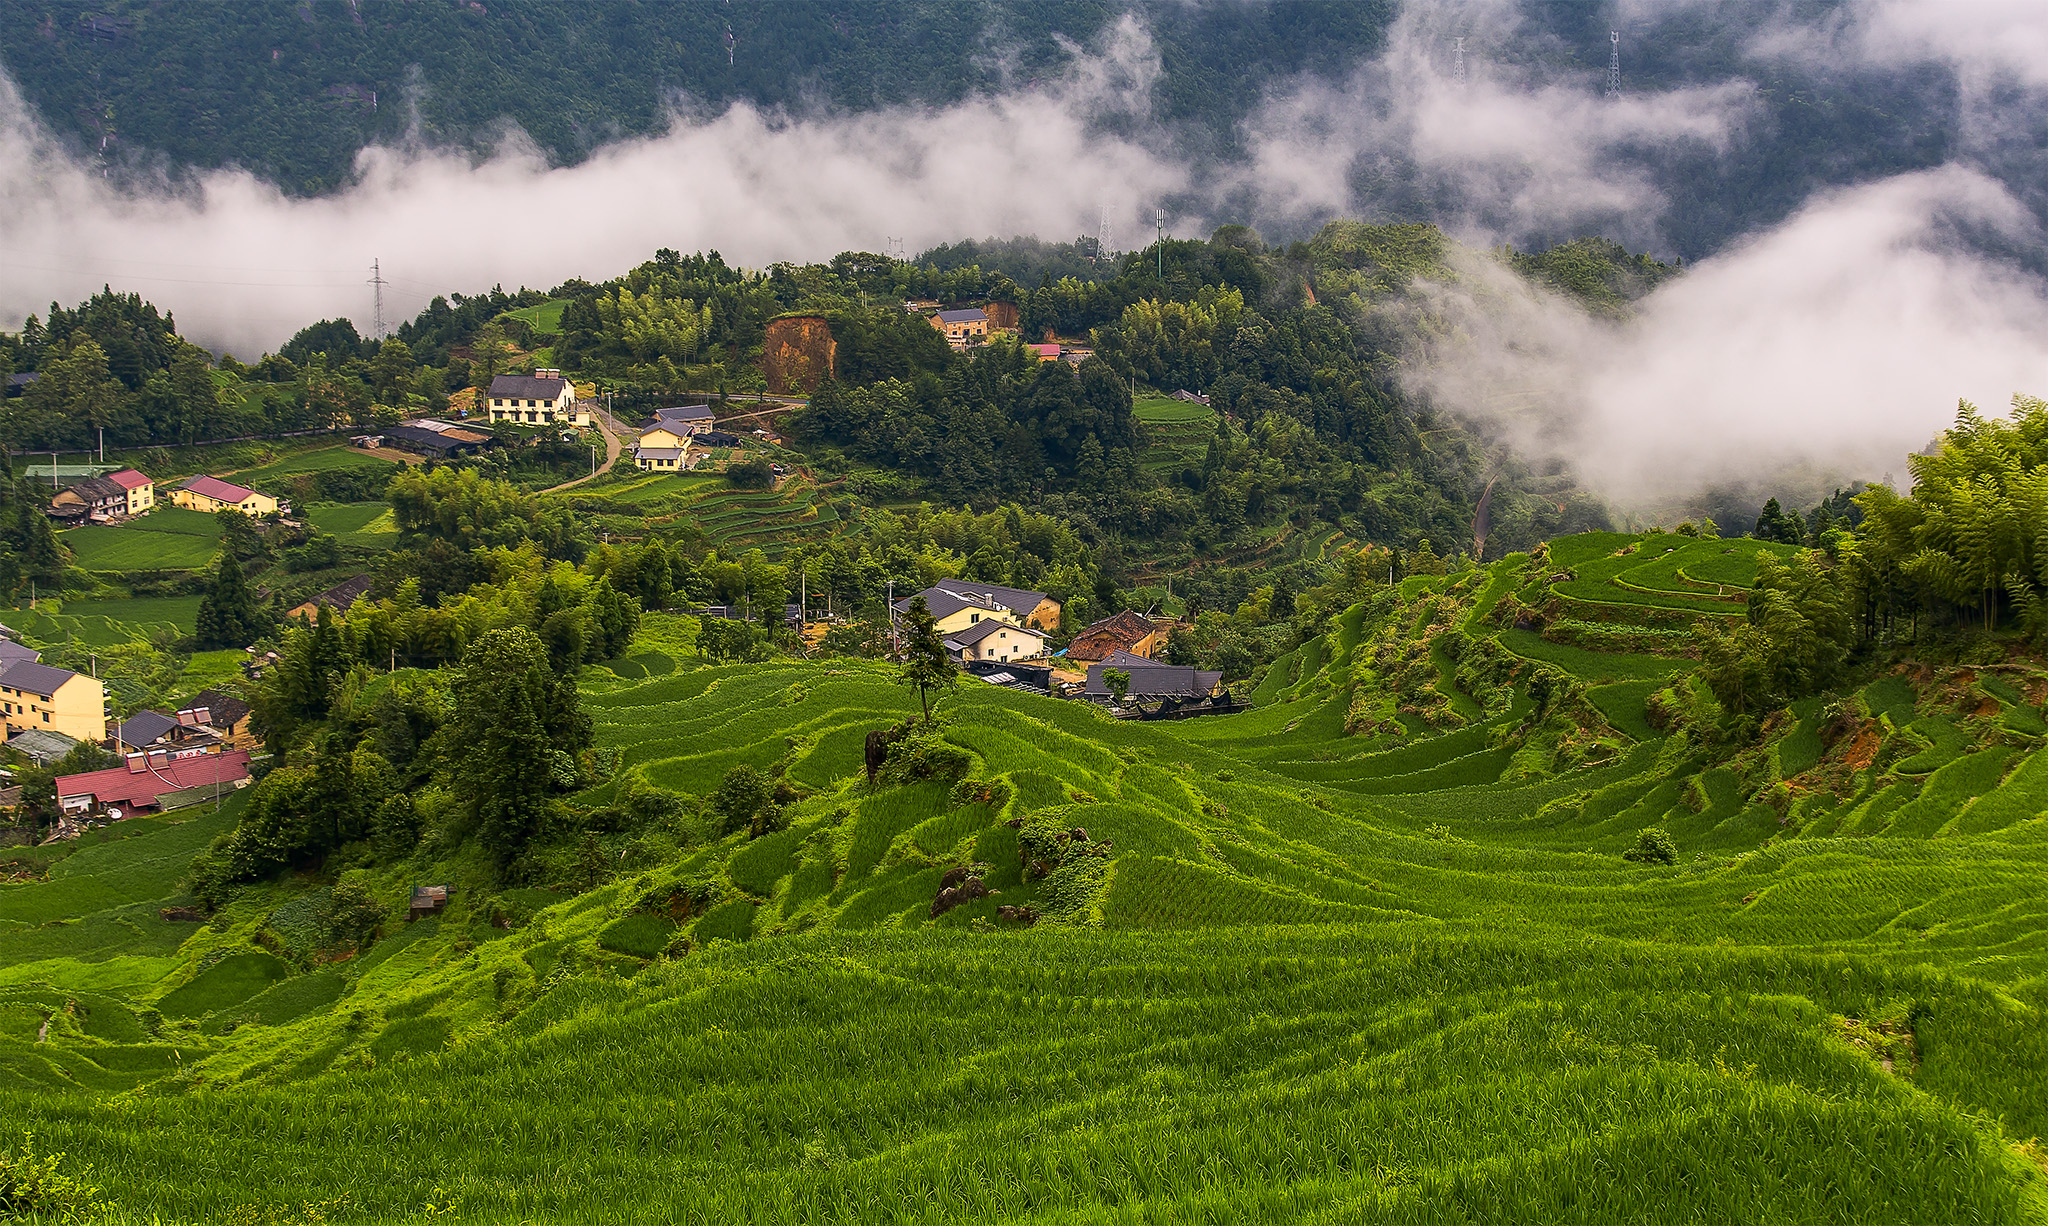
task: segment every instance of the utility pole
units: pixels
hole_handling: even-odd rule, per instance
[[[1621,83],[1619,53],[1619,31],[1610,31],[1611,51],[1605,95],[1611,99],[1618,99],[1621,95]]]
[[[381,277],[380,260],[373,258],[373,275],[369,282],[373,287],[373,338],[380,341],[384,339],[385,327],[383,300],[383,287],[388,283]]]

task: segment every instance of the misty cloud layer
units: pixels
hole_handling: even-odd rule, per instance
[[[609,277],[659,248],[717,249],[737,265],[812,260],[901,238],[910,250],[971,236],[1090,233],[1106,204],[1126,247],[1149,241],[1151,204],[1172,201],[1174,234],[1200,235],[1222,221],[1249,221],[1273,234],[1303,234],[1331,216],[1429,217],[1475,248],[1597,233],[1665,255],[1669,222],[1694,204],[1669,168],[1739,160],[1769,122],[1756,84],[1742,76],[1605,100],[1592,73],[1545,74],[1480,53],[1538,39],[1511,0],[1452,0],[1408,5],[1381,55],[1338,81],[1308,77],[1267,94],[1243,128],[1241,162],[1193,164],[1146,118],[1163,68],[1145,29],[1128,18],[1057,82],[952,106],[833,115],[680,112],[666,135],[617,143],[576,167],[553,168],[515,131],[487,161],[416,146],[365,150],[357,184],[326,199],[292,199],[245,173],[218,173],[143,189],[109,183],[59,149],[0,78],[0,154],[15,171],[0,182],[0,327],[109,283],[158,301],[195,341],[251,358],[316,318],[347,314],[368,330],[370,259],[382,260],[388,320],[410,317],[435,293]],[[1820,192],[1793,216],[1692,265],[1623,326],[1596,320],[1477,261],[1457,285],[1433,288],[1430,309],[1458,320],[1460,341],[1415,359],[1410,378],[1440,405],[1497,424],[1526,448],[1567,458],[1605,491],[1635,506],[1683,498],[1670,474],[1699,487],[1796,470],[1812,483],[1903,472],[1903,458],[1947,423],[1960,396],[1995,411],[2016,391],[2048,392],[2048,290],[2007,258],[2046,250],[2029,177],[2048,104],[2048,16],[2039,4],[1858,0],[1802,26],[1782,7],[1617,0],[1615,20],[1634,29],[1689,13],[1730,13],[1733,43],[1762,65],[1801,56],[1866,71],[1935,63],[1956,74],[1966,162]],[[1472,46],[1464,82],[1453,81],[1448,46],[1461,33]]]

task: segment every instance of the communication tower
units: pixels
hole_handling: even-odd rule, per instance
[[[1156,264],[1156,272],[1159,279],[1163,282],[1163,238],[1164,210],[1162,206],[1155,209],[1155,221],[1156,237],[1155,242]]]
[[[1619,98],[1621,94],[1621,82],[1619,52],[1619,31],[1610,31],[1611,51],[1606,90],[1607,98]]]
[[[1454,81],[1462,87],[1466,82],[1467,76],[1464,45],[1465,39],[1459,36],[1455,40],[1453,73]]]
[[[1101,209],[1096,252],[1098,259],[1113,259],[1114,251],[1113,231],[1109,207],[1105,204]]]

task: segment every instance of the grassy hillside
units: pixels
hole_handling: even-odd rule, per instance
[[[1598,534],[1374,596],[1272,667],[1246,715],[1172,723],[1115,721],[1096,710],[967,682],[945,705],[957,767],[920,782],[870,787],[861,741],[916,705],[885,666],[845,661],[703,666],[687,619],[650,616],[628,657],[584,674],[583,697],[618,773],[571,802],[582,832],[510,886],[474,856],[445,797],[422,798],[435,827],[410,863],[353,872],[388,909],[382,937],[356,951],[323,942],[318,923],[335,878],[298,875],[247,890],[206,923],[176,922],[182,867],[236,812],[127,824],[0,892],[0,1113],[94,1170],[118,1217],[190,1221],[605,1220],[626,1202],[651,1221],[1421,1221],[2044,1220],[2048,1115],[2048,889],[2047,669],[2017,651],[1995,667],[1909,667],[1787,710],[1739,753],[1718,752],[1684,713],[1699,701],[1676,625],[1739,612],[1748,543]],[[788,785],[785,830],[721,835],[699,800],[742,763]],[[425,881],[457,887],[441,917],[403,924],[403,899]],[[1676,845],[1670,864],[1627,858],[1654,828]],[[935,915],[941,888],[966,879],[989,891]]]

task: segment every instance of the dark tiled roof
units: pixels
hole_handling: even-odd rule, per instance
[[[61,759],[80,743],[76,739],[53,730],[41,729],[31,729],[16,734],[5,742],[7,747],[23,754],[40,763],[45,764]]]
[[[53,696],[57,689],[79,674],[68,670],[25,660],[10,664],[0,675],[0,686],[37,694],[46,697]]]
[[[943,323],[958,323],[978,321],[986,322],[988,317],[984,309],[978,308],[969,308],[956,310],[943,310],[937,313],[937,318]]]
[[[1138,665],[1125,667],[1105,662],[1089,667],[1084,694],[1093,697],[1106,697],[1112,694],[1103,677],[1106,672],[1119,667],[1131,677],[1127,693],[1129,697],[1199,696],[1209,694],[1222,679],[1222,672],[1159,664],[1151,661],[1143,661]]]
[[[181,711],[205,709],[209,712],[211,725],[217,728],[227,728],[239,722],[248,715],[251,709],[248,703],[241,699],[218,690],[209,689],[201,692],[182,705]]]
[[[669,447],[653,447],[637,446],[634,450],[636,459],[658,459],[681,460],[686,454],[686,449]]]
[[[116,737],[121,744],[134,748],[150,745],[178,727],[178,721],[172,716],[152,710],[144,710],[137,713],[117,728]]]
[[[991,612],[998,612],[1000,607],[992,601],[965,596],[938,588],[932,588],[896,602],[895,608],[901,613],[908,613],[912,601],[918,596],[924,597],[930,615],[937,621],[963,609],[978,609]]]
[[[121,484],[106,477],[87,477],[73,483],[68,489],[91,504],[111,502],[127,503],[127,489]]]
[[[993,585],[954,580],[949,580],[936,585],[934,590],[987,598],[990,602],[1012,611],[1021,617],[1030,615],[1047,596],[1043,593]]]
[[[34,662],[39,660],[39,652],[23,644],[7,639],[0,639],[0,673],[16,662]]]
[[[559,378],[537,378],[529,376],[499,375],[492,380],[487,394],[494,398],[534,399],[552,401],[559,397],[563,390],[569,386],[566,380]]]
[[[309,603],[324,605],[338,612],[346,612],[360,596],[366,595],[374,584],[373,576],[358,575],[310,598]]]
[[[656,409],[655,414],[656,421],[678,421],[687,422],[700,421],[709,422],[714,420],[715,414],[708,405],[686,405]]]

